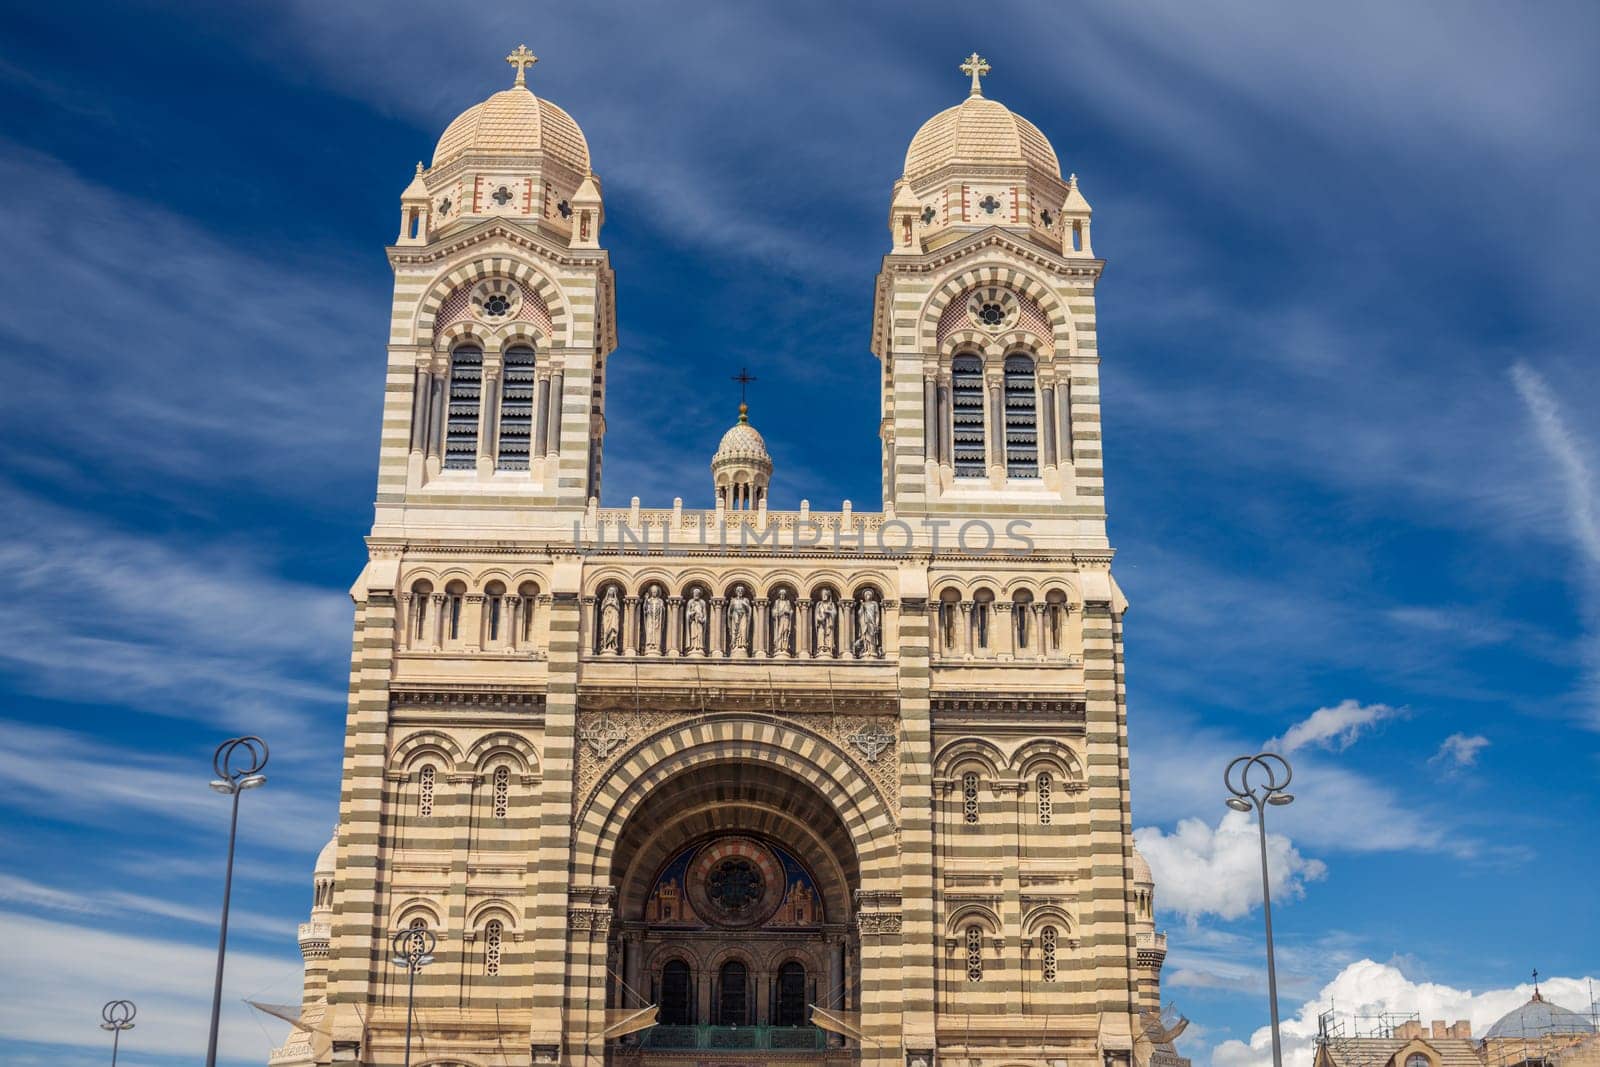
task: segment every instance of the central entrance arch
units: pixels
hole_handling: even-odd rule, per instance
[[[608,1003],[617,1007],[660,1004],[660,1025],[642,1037],[646,1048],[738,1047],[750,1050],[824,1048],[827,1037],[809,1025],[809,1004],[853,1011],[857,1002],[859,952],[852,921],[854,894],[861,884],[861,868],[854,840],[834,806],[815,787],[792,772],[759,760],[732,757],[689,766],[653,785],[623,822],[611,858],[611,883],[618,888],[611,957],[620,967],[608,980]]]

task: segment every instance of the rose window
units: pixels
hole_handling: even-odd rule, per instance
[[[522,298],[521,288],[516,282],[502,278],[490,278],[479,283],[472,289],[471,302],[476,313],[481,319],[498,321],[514,317],[519,309]]]
[[[734,857],[724,860],[711,870],[707,880],[707,896],[723,911],[736,915],[744,913],[761,900],[765,887],[761,872],[745,857]]]
[[[970,294],[967,304],[968,316],[973,325],[989,332],[998,332],[1015,326],[1020,316],[1020,303],[1014,293],[1008,289],[990,286],[977,289]]]

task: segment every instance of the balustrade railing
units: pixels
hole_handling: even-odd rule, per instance
[[[646,1032],[641,1043],[645,1049],[720,1050],[744,1050],[806,1051],[826,1049],[826,1033],[814,1026],[766,1026],[658,1025]]]

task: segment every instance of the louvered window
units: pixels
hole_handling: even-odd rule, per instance
[[[957,477],[984,477],[987,471],[984,423],[984,386],[981,360],[971,356],[962,356],[953,360],[951,383],[952,437],[954,471]]]
[[[476,462],[483,362],[481,349],[473,346],[463,346],[452,352],[444,464],[447,469],[474,469]]]
[[[1052,926],[1046,926],[1041,933],[1042,959],[1042,977],[1045,982],[1056,982],[1058,973],[1057,958],[1057,946],[1058,936],[1056,928]]]
[[[983,977],[982,933],[978,926],[974,925],[966,928],[965,937],[967,976],[969,982],[980,982]]]
[[[536,386],[534,349],[528,346],[516,346],[505,351],[500,412],[497,470],[528,470]]]
[[[1014,355],[1006,358],[1004,366],[1005,429],[1006,469],[1009,478],[1038,478],[1038,427],[1034,364],[1030,356]]]

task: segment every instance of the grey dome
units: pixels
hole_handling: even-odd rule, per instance
[[[1540,1037],[1595,1033],[1595,1027],[1584,1015],[1547,1001],[1537,991],[1529,1001],[1501,1018],[1488,1031],[1484,1038],[1536,1039]]]

